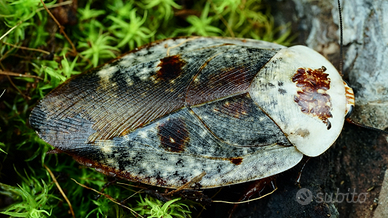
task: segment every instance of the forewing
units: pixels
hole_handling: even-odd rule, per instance
[[[117,137],[111,140],[100,141],[91,146],[83,144],[66,151],[80,162],[88,166],[97,168],[101,172],[130,180],[163,187],[178,188],[203,172],[207,173],[195,186],[205,188],[224,186],[258,179],[270,176],[286,170],[298,163],[303,155],[292,146],[286,147],[275,144],[258,147],[240,147],[231,145],[220,140],[210,132],[190,109],[186,108],[169,115],[143,128],[137,130],[123,137]]]
[[[123,63],[128,57],[127,55],[103,67],[89,71],[69,80],[46,96],[33,111],[29,121],[44,140],[58,148],[67,149],[63,146],[80,143],[92,143],[99,140],[105,140],[125,135],[160,118],[184,107],[187,100],[194,99],[197,103],[223,98],[234,95],[238,92],[246,91],[256,72],[276,53],[277,49],[254,49],[232,44],[222,43],[208,47],[203,47],[188,51],[185,47],[184,52],[170,56],[164,56],[139,63],[133,66],[127,66]],[[214,62],[214,57],[220,57],[235,56],[238,50],[242,61],[234,61],[236,67],[229,64],[223,67]],[[210,81],[202,85],[198,85],[193,81],[199,76]],[[79,141],[80,131],[90,135],[86,141]],[[205,87],[216,92],[210,99],[206,97]],[[140,57],[144,49],[131,54]],[[71,141],[57,141],[63,138],[62,134],[67,134],[66,138]],[[152,54],[157,53],[154,47],[150,47]],[[225,74],[217,74],[218,67]],[[240,69],[236,74],[235,68]],[[226,66],[230,70],[225,72]],[[231,86],[238,83],[238,86]],[[229,72],[231,76],[225,73]]]

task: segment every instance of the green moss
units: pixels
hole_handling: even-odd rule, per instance
[[[0,98],[0,203],[1,213],[16,217],[69,217],[69,206],[61,195],[43,166],[44,163],[54,172],[59,184],[67,195],[77,217],[127,217],[132,215],[126,210],[104,197],[97,198],[95,193],[76,184],[69,178],[74,178],[82,184],[98,190],[102,190],[107,181],[107,177],[91,169],[81,167],[66,155],[45,155],[52,147],[41,140],[29,126],[27,122],[30,111],[38,101],[51,90],[72,76],[87,70],[136,47],[161,38],[188,35],[201,35],[254,38],[267,40],[289,45],[289,31],[278,37],[279,28],[274,28],[272,18],[267,7],[256,0],[220,0],[196,1],[191,5],[180,5],[172,0],[157,0],[125,1],[121,0],[93,1],[79,1],[76,17],[79,21],[74,25],[65,25],[65,32],[71,41],[69,42],[43,7],[40,0],[0,0],[0,93],[6,90]],[[150,197],[134,195],[140,189],[133,190],[116,184],[106,188],[104,192],[118,201],[134,196],[124,203],[141,214],[157,217],[190,217],[189,207],[177,199],[164,203]],[[53,10],[62,6],[55,1],[45,1],[46,6]],[[16,171],[25,171],[26,175],[19,175]],[[73,50],[72,43],[77,51]]]
[[[52,215],[52,211],[55,206],[56,205],[52,203],[58,202],[59,198],[52,194],[53,185],[50,181],[49,177],[45,178],[49,184],[46,183],[44,179],[37,179],[33,172],[30,176],[26,173],[25,177],[19,174],[18,175],[21,180],[21,184],[17,186],[11,186],[6,184],[0,183],[0,194],[4,195],[16,200],[16,203],[10,205],[4,209],[3,214],[8,215],[12,217],[31,217],[33,218],[48,217]]]
[[[159,218],[160,217],[167,218],[178,217],[182,218],[190,216],[189,214],[191,213],[188,206],[182,203],[179,203],[180,198],[177,198],[164,203],[158,200],[151,197],[150,197],[143,199],[140,195],[140,201],[137,201],[137,206],[133,208],[136,211],[141,215],[147,215],[147,217]]]

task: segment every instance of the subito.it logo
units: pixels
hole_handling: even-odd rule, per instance
[[[303,188],[299,190],[296,194],[296,200],[299,204],[303,205],[307,205],[311,203],[313,199],[313,195],[311,191],[310,190],[306,188]]]

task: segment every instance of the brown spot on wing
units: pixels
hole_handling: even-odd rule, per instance
[[[186,65],[185,61],[181,59],[179,55],[175,55],[173,56],[166,57],[162,59],[161,59],[159,64],[156,66],[161,68],[157,71],[156,77],[158,77],[155,79],[159,79],[167,81],[173,80],[180,76],[182,73],[182,68]]]
[[[159,130],[158,134],[160,138],[161,142],[161,147],[163,147],[166,151],[173,152],[180,152],[184,151],[185,146],[188,140],[188,132],[186,128],[185,123],[180,119],[171,119],[164,123],[160,125],[159,124],[158,130]]]
[[[230,159],[231,163],[235,164],[236,165],[240,165],[242,163],[243,159],[242,157],[235,157]]]
[[[308,114],[315,116],[322,120],[327,126],[327,130],[331,128],[330,121],[327,119],[332,117],[331,111],[332,107],[330,96],[326,92],[330,87],[330,80],[327,74],[323,72],[327,69],[323,66],[324,67],[316,69],[304,68],[299,68],[295,74],[292,78],[292,80],[296,85],[299,89],[294,97],[294,101],[300,106],[302,112]]]

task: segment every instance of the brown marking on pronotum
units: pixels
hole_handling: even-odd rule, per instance
[[[182,68],[186,65],[185,61],[181,59],[179,55],[175,55],[173,56],[169,56],[164,58],[160,60],[160,63],[156,66],[161,68],[156,72],[156,80],[161,80],[170,81],[175,79],[181,75],[182,73]]]
[[[234,158],[230,158],[230,162],[236,165],[240,165],[242,163],[243,159],[242,157],[232,157]]]
[[[309,136],[310,134],[309,130],[307,129],[300,129],[300,128],[294,133],[298,135],[299,135],[304,138],[305,137]]]
[[[294,101],[300,106],[303,113],[309,114],[317,117],[323,121],[327,125],[327,129],[331,129],[331,122],[327,119],[332,117],[331,111],[332,107],[330,96],[325,92],[330,89],[330,78],[328,78],[328,74],[324,73],[327,69],[323,66],[317,69],[303,68],[299,68],[296,72],[292,78],[292,80],[296,85],[299,89],[294,97]]]
[[[186,144],[189,138],[188,132],[186,128],[185,123],[180,119],[171,119],[166,122],[158,126],[158,134],[160,138],[161,143],[161,147],[163,147],[166,151],[173,152],[183,152]]]

